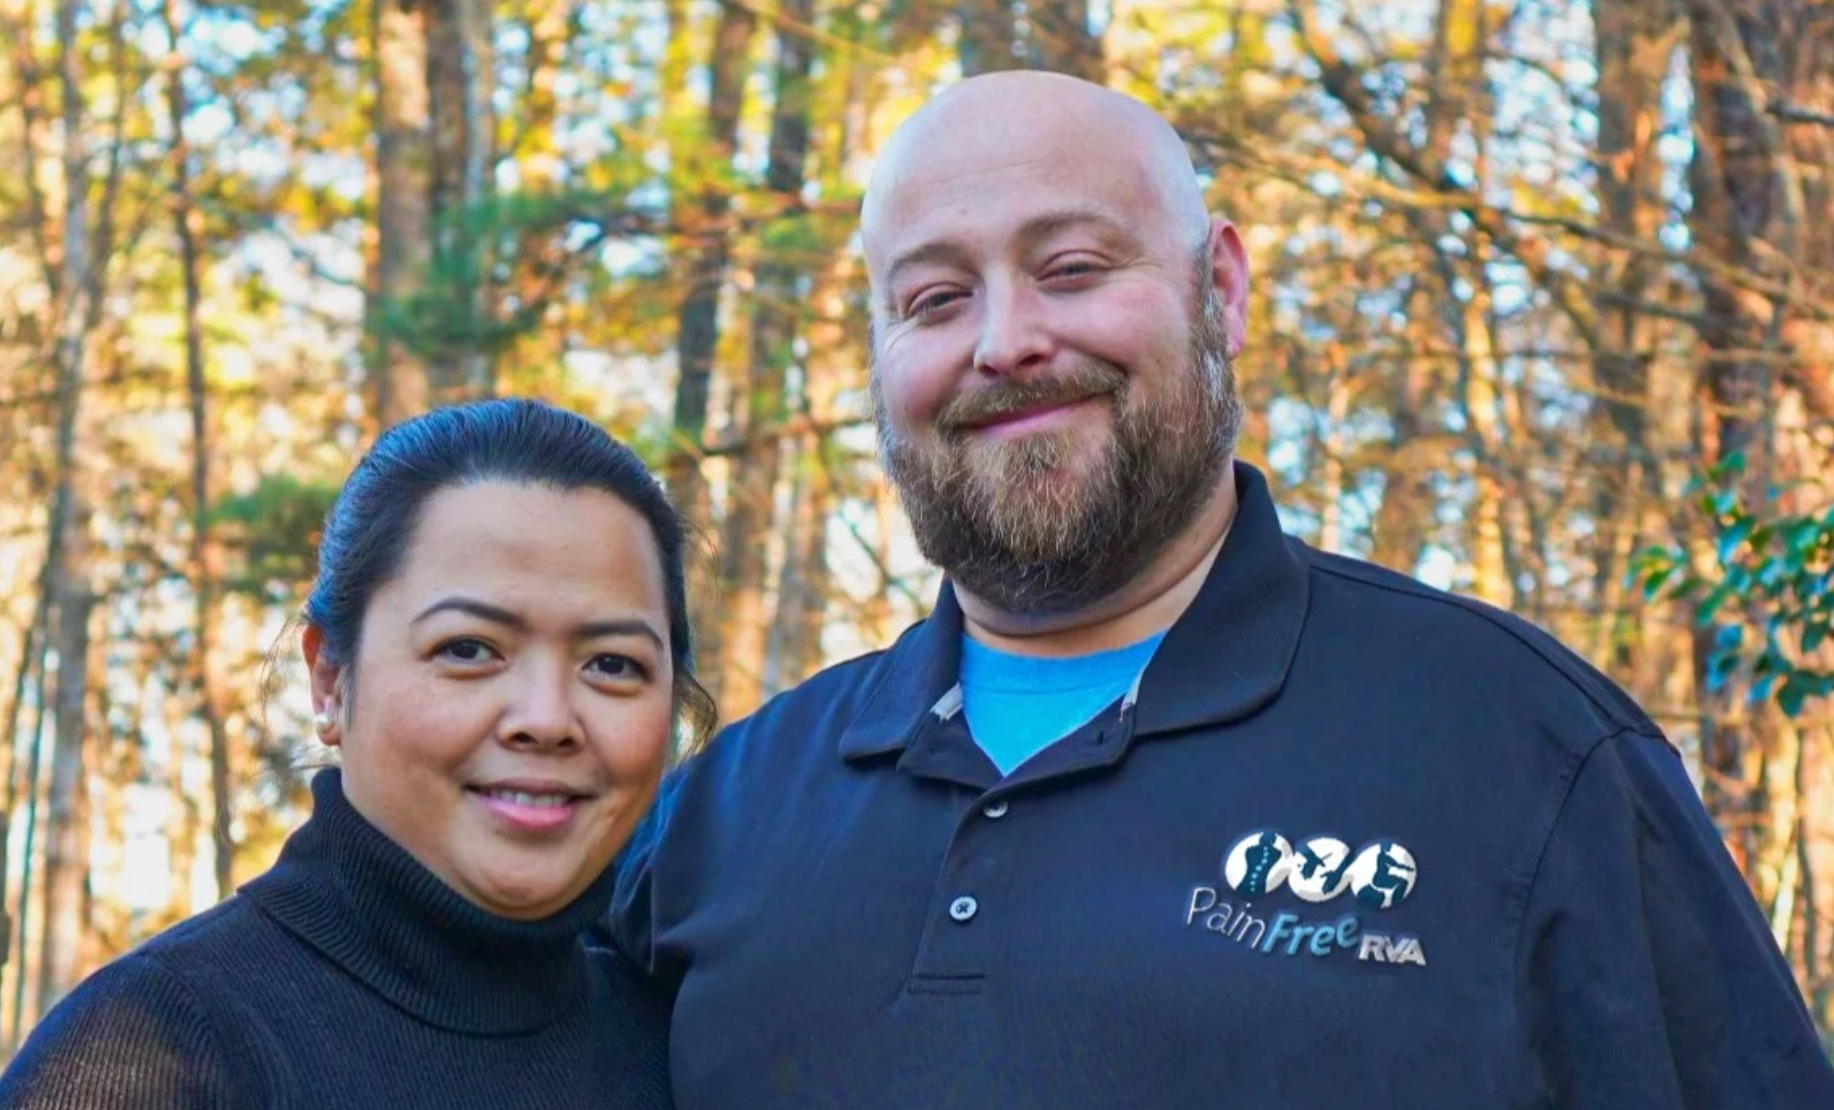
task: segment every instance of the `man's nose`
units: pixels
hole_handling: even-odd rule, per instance
[[[1051,342],[1036,291],[1024,281],[988,281],[984,289],[983,314],[974,354],[975,370],[994,375],[1007,375],[1021,373],[1047,360],[1051,350]]]
[[[517,747],[549,749],[578,746],[581,737],[572,697],[572,676],[570,667],[558,661],[527,660],[518,670],[516,686],[508,706],[499,723],[499,736],[504,743]]]

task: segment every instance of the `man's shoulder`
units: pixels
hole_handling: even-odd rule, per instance
[[[721,729],[698,758],[726,759],[743,757],[757,749],[790,744],[800,753],[806,753],[811,742],[820,738],[835,742],[883,683],[900,680],[895,659],[897,646],[925,626],[921,619],[908,627],[894,644],[833,663],[795,685],[768,698],[756,710]]]
[[[1436,680],[1499,678],[1550,696],[1566,695],[1597,715],[1603,728],[1659,734],[1657,727],[1625,691],[1549,630],[1524,617],[1478,599],[1437,588],[1402,573],[1352,557],[1321,552],[1308,546],[1304,550],[1314,578],[1313,604],[1356,629],[1355,641],[1363,652],[1399,660],[1417,659],[1434,667]]]
[[[829,665],[797,684],[772,696],[752,714],[734,725],[767,730],[774,725],[788,721],[814,721],[836,717],[843,728],[847,716],[864,701],[889,673],[892,649],[888,647],[863,653]]]

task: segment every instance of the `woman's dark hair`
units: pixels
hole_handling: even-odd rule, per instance
[[[491,481],[569,490],[594,489],[613,495],[637,511],[652,531],[664,578],[677,711],[695,740],[703,738],[716,719],[713,702],[695,677],[684,564],[689,528],[652,474],[634,452],[583,416],[532,399],[495,399],[435,409],[390,428],[375,443],[345,483],[327,517],[320,546],[318,574],[303,616],[322,633],[330,662],[346,667],[353,661],[367,607],[375,591],[398,573],[426,501],[440,490]]]

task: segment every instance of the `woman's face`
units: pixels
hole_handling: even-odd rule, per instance
[[[377,589],[368,604],[351,673],[341,679],[316,628],[305,633],[316,706],[333,720],[324,738],[342,749],[344,793],[359,812],[470,901],[505,918],[536,919],[563,909],[600,875],[654,801],[672,727],[672,670],[664,580],[652,532],[639,512],[611,494],[487,482],[442,490],[427,500],[397,575]]]

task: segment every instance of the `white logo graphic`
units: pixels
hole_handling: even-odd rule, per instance
[[[1274,829],[1257,829],[1241,837],[1224,856],[1223,877],[1231,889],[1250,897],[1262,897],[1286,885],[1297,898],[1313,903],[1327,902],[1350,890],[1359,902],[1376,909],[1393,908],[1410,895],[1416,882],[1416,864],[1411,852],[1392,840],[1378,840],[1354,852],[1343,840],[1327,835],[1312,835],[1299,841],[1297,848]]]
[[[1232,889],[1252,897],[1258,897],[1278,888],[1285,882],[1292,865],[1290,844],[1273,830],[1257,830],[1240,839],[1225,856],[1224,878]]]
[[[1305,901],[1317,903],[1331,900],[1341,894],[1349,879],[1348,872],[1352,859],[1350,846],[1335,838],[1327,836],[1315,836],[1301,843],[1295,854],[1294,863],[1286,883],[1294,894]]]

